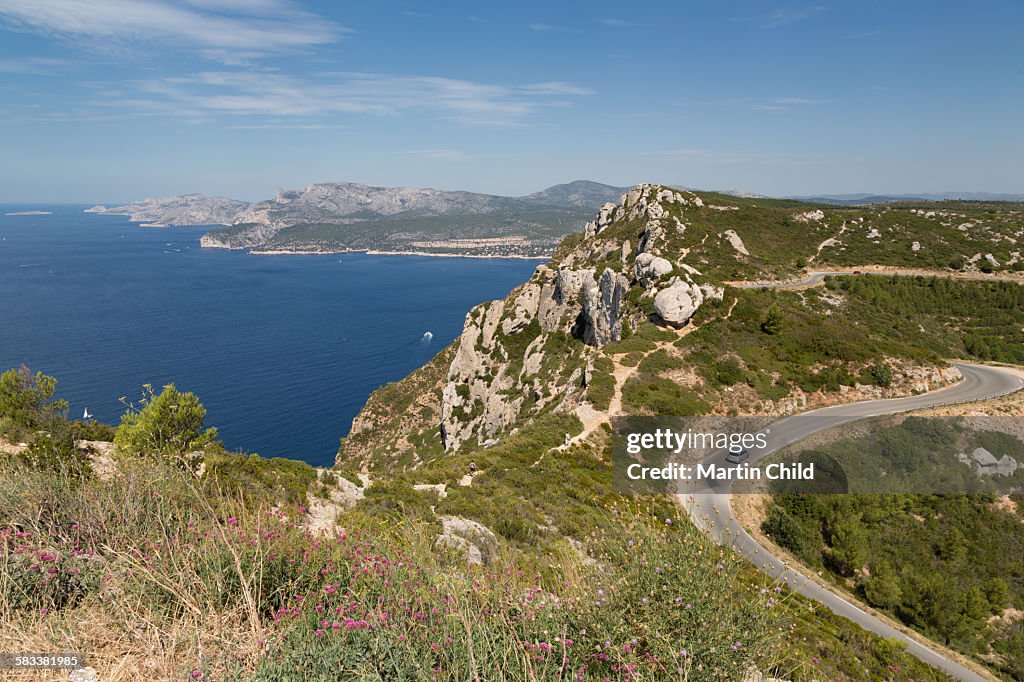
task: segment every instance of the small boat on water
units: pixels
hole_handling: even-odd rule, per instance
[[[85,407],[82,418],[84,422],[85,421],[91,420],[95,417],[89,412],[87,407]]]

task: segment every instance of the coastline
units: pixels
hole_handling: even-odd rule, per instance
[[[249,255],[332,255],[348,253],[360,253],[368,255],[399,256],[415,256],[445,258],[500,259],[548,261],[553,254],[531,256],[516,254],[501,255],[497,254],[473,254],[454,252],[435,252],[410,250],[350,249],[352,248],[319,250],[309,249],[252,249],[222,245],[204,245],[201,238],[200,248],[246,251]],[[117,213],[106,210],[96,210],[97,206],[82,212],[103,215],[126,215],[137,227],[152,228],[194,227],[199,224],[178,225],[176,224],[144,223],[132,219],[133,213]],[[218,225],[221,223],[204,223],[203,225]]]
[[[552,255],[534,256],[529,256],[512,254],[506,255],[478,254],[470,254],[450,252],[405,251],[393,250],[361,249],[315,250],[284,249],[268,249],[264,250],[249,250],[248,253],[252,255],[332,255],[350,253],[359,253],[367,255],[398,256],[416,256],[446,258],[501,259],[529,260],[546,261],[550,259]],[[204,246],[203,248],[225,248]]]

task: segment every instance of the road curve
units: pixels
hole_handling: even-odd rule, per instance
[[[833,612],[880,636],[897,639],[905,644],[908,652],[927,664],[941,670],[957,679],[969,682],[986,682],[997,678],[984,676],[946,657],[786,565],[753,539],[739,524],[731,510],[729,489],[726,484],[720,491],[677,494],[677,500],[686,510],[697,527],[707,532],[719,544],[732,546],[761,571],[806,597],[822,603]],[[793,442],[800,440],[821,429],[824,422],[828,427],[868,417],[916,410],[935,406],[993,398],[1024,389],[1024,378],[1013,370],[965,363],[953,363],[965,378],[955,385],[921,395],[896,399],[866,401],[834,406],[801,413],[801,419],[785,418],[769,426],[767,448],[752,451],[748,465]],[[726,467],[723,453],[717,453],[704,461]],[[810,414],[827,419],[802,419]]]

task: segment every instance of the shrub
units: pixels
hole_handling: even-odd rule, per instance
[[[191,469],[196,467],[201,459],[201,451],[217,441],[217,432],[215,428],[204,429],[206,410],[193,393],[180,393],[173,384],[167,384],[159,395],[154,394],[151,385],[145,385],[143,396],[138,407],[129,403],[125,403],[128,407],[117,430],[114,441],[119,454],[129,454],[169,462]]]
[[[12,369],[0,375],[0,422],[7,433],[0,432],[0,434],[15,437],[23,436],[27,432],[47,427],[53,422],[61,418],[67,408],[67,402],[53,398],[57,380],[40,372],[32,374],[28,367],[24,366],[17,369]]]
[[[587,388],[587,397],[596,409],[607,410],[614,393],[615,381],[613,374],[614,367],[612,362],[607,357],[600,357],[595,360]]]
[[[80,479],[91,474],[91,468],[87,453],[75,447],[74,441],[68,429],[62,429],[60,433],[48,433],[34,439],[28,449],[15,457],[33,469],[54,472],[73,479]]]
[[[784,314],[781,309],[776,305],[772,305],[768,310],[767,314],[761,324],[761,328],[764,333],[771,335],[779,334],[784,329],[785,323],[785,319]]]
[[[869,369],[869,373],[873,383],[878,386],[883,387],[887,387],[891,385],[893,379],[893,375],[891,367],[884,363],[875,363]]]
[[[728,358],[715,363],[715,378],[718,383],[728,386],[731,386],[744,380],[745,376],[743,369],[738,360],[734,358]]]

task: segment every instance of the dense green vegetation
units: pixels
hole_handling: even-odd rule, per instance
[[[811,567],[822,570],[875,607],[888,612],[927,635],[968,654],[1002,653],[992,666],[1016,680],[1024,673],[1024,651],[1020,647],[1019,626],[989,619],[1009,608],[1024,605],[1024,526],[1021,516],[995,504],[996,499],[990,496],[878,495],[782,495],[774,498],[763,528],[778,544],[792,551]]]
[[[708,406],[696,393],[677,382],[663,375],[686,366],[684,362],[678,358],[670,355],[664,350],[659,350],[647,355],[639,364],[635,376],[629,379],[624,386],[622,398],[623,405],[630,413],[656,415],[691,416],[706,413]]]
[[[968,282],[936,277],[878,277],[862,276],[835,278],[827,283],[828,290],[846,295],[849,305],[849,322],[864,327],[874,336],[886,335],[891,341],[922,348],[939,354],[1016,363],[1024,363],[1024,328],[1021,324],[1021,312],[1024,308],[1024,286],[1010,282]]]
[[[981,490],[993,483],[989,477],[981,481],[968,466],[958,463],[955,454],[983,446],[997,457],[1007,455],[1024,460],[1024,444],[1010,433],[989,430],[984,420],[908,417],[893,424],[855,425],[838,433],[835,441],[798,454],[801,459],[826,457],[841,464],[852,490],[869,490],[872,494],[822,495],[784,493],[774,495],[761,528],[773,541],[867,602],[932,638],[980,660],[1013,680],[1024,674],[1024,650],[1021,645],[1019,610],[1024,603],[1024,517],[1019,510],[1024,496],[1000,497],[994,494],[946,495],[920,493],[949,490]],[[1023,471],[999,479],[1003,489],[1019,489]],[[876,494],[898,488],[914,494]]]
[[[67,408],[67,402],[54,398],[57,379],[38,372],[34,374],[25,366],[18,369],[11,369],[0,375],[0,435],[12,440],[19,440],[37,430],[48,427],[63,416]]]
[[[88,473],[87,454],[75,446],[77,440],[88,439],[104,432],[87,424],[68,421],[66,417],[67,402],[55,397],[56,379],[39,372],[33,373],[25,366],[18,369],[12,369],[0,375],[0,440],[15,443],[24,442],[27,448],[15,454],[0,454],[0,458],[37,469],[49,471],[71,479],[78,479]]]
[[[938,418],[887,416],[860,420],[853,424],[830,429],[827,442],[805,450],[799,446],[771,455],[772,459],[787,461],[816,461],[835,474],[843,489],[852,493],[927,493],[932,494],[1009,492],[1024,487],[1024,466],[1012,473],[995,476],[982,475],[958,459],[958,453],[970,453],[983,447],[998,460],[1006,455],[1024,465],[1024,442],[1014,435],[1012,420],[996,422],[1010,433],[989,425],[983,417]],[[799,491],[780,482],[771,491],[781,493]]]

